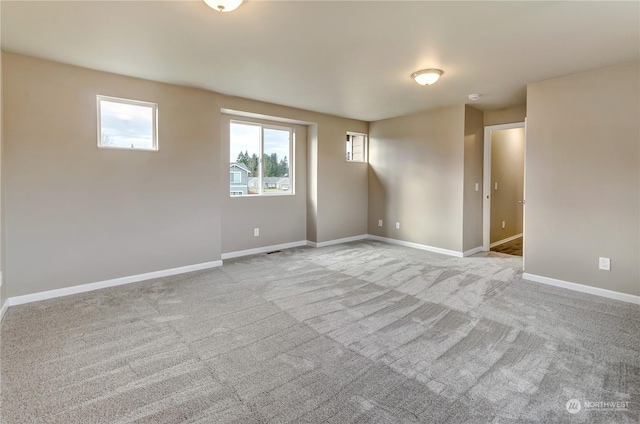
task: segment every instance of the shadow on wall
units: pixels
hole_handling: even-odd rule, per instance
[[[385,209],[388,204],[388,198],[386,189],[373,167],[369,165],[368,179],[369,177],[368,186],[369,194],[368,198],[369,206],[368,211],[384,211],[383,215],[379,212],[376,214],[382,216],[369,216],[368,234],[372,234],[382,236],[384,235],[384,227],[378,227],[378,220],[382,219],[384,224],[387,214]],[[375,192],[375,196],[370,195]]]

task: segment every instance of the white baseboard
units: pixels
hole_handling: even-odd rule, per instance
[[[7,311],[9,304],[8,300],[7,299],[0,307],[0,323],[1,323],[6,311]]]
[[[450,250],[416,243],[410,242],[394,239],[373,235],[369,235],[368,238],[374,240],[380,241],[393,244],[424,250],[456,257],[463,257],[463,252]]]
[[[463,252],[462,256],[465,257],[467,257],[483,251],[484,251],[484,247],[482,246],[478,246],[478,247],[471,249],[467,251]]]
[[[355,236],[338,239],[322,242],[317,242],[307,241],[307,245],[318,248],[328,246],[345,243],[362,240],[370,238],[368,234],[363,234],[361,235]]]
[[[293,242],[250,249],[239,251],[224,253],[220,256],[222,260],[230,259],[244,256],[253,255],[263,253],[271,252],[276,250],[287,249],[297,247],[305,246],[309,243],[305,240]]]
[[[514,240],[523,236],[523,232],[519,234],[515,235],[498,241],[490,244],[490,248],[492,248],[499,245],[504,244],[510,241]]]
[[[527,273],[523,273],[522,278],[531,281],[581,292],[608,298],[640,305],[640,296],[637,296],[605,289],[590,286],[537,275]]]
[[[59,297],[71,295],[105,288],[133,283],[151,279],[169,276],[222,266],[222,261],[213,261],[204,263],[141,274],[113,279],[92,283],[84,284],[63,288],[8,298],[6,304],[11,306],[34,302]]]

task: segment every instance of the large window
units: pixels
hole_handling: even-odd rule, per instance
[[[157,134],[157,104],[146,102],[102,96],[97,96],[98,147],[105,148],[144,150],[150,150],[154,151],[158,149]]]
[[[230,196],[273,195],[293,194],[293,163],[291,159],[293,155],[293,130],[287,127],[273,126],[247,122],[231,121],[230,126]]]
[[[346,160],[354,162],[366,162],[367,160],[366,154],[367,148],[367,138],[366,134],[354,133],[349,132],[346,136]]]

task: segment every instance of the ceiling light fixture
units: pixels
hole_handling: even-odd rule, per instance
[[[417,83],[426,86],[431,85],[438,81],[438,80],[443,73],[443,71],[438,69],[426,69],[424,70],[417,71],[410,75]]]
[[[238,8],[243,2],[243,0],[203,0],[207,5],[216,10],[222,12],[229,12],[234,10]]]
[[[480,94],[471,94],[468,96],[469,100],[474,101],[475,101],[479,100],[480,96]]]

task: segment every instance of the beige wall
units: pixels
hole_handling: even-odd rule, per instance
[[[3,52],[5,167],[3,171],[6,200],[6,284],[8,297],[218,260],[222,253],[303,240],[309,235],[320,241],[366,234],[367,202],[367,165],[345,162],[345,132],[369,132],[367,123],[184,87],[131,78]],[[228,197],[228,144],[223,136],[225,123],[221,108],[304,123],[296,129],[296,196],[241,200],[257,203],[257,209],[245,208]],[[159,104],[159,152],[149,152],[97,149],[95,94],[151,101]],[[309,221],[307,188],[313,184],[317,214]],[[308,142],[315,143],[315,175],[307,172]],[[252,237],[255,226],[260,228],[260,237]]]
[[[527,108],[526,104],[522,104],[511,107],[484,112],[484,125],[487,126],[520,122],[524,122],[527,115]]]
[[[4,181],[2,177],[3,170],[2,167],[3,136],[2,113],[2,82],[3,78],[2,69],[2,56],[0,52],[0,272],[5,269],[4,246],[4,203],[3,199],[4,195],[4,189],[2,188]],[[6,285],[3,280],[0,289],[0,309],[7,298],[6,291]],[[2,7],[0,2],[0,17]],[[0,45],[1,43],[1,29],[0,31]]]
[[[229,252],[308,238],[320,242],[369,233],[456,251],[468,250],[478,243],[475,185],[478,174],[479,111],[462,105],[370,123],[346,119],[193,89],[110,74],[12,54],[2,53],[3,120],[3,167],[5,284],[1,296],[14,296],[216,260],[223,250]],[[634,64],[531,84],[527,109],[530,117],[527,150],[527,272],[639,295],[640,237],[640,212],[638,64]],[[292,120],[307,125],[307,142],[297,150],[297,166],[312,161],[297,179],[297,195],[278,205],[267,199],[257,199],[263,211],[294,221],[289,233],[269,234],[260,216],[237,207],[228,196],[225,145],[221,108]],[[157,153],[96,149],[95,94],[153,101],[159,103],[160,149]],[[370,165],[345,161],[345,132],[370,132]],[[488,119],[484,113],[484,125],[523,120],[523,113],[513,111]],[[597,256],[612,257],[612,272],[597,271]],[[253,238],[252,229],[260,225],[261,237]],[[384,227],[377,227],[377,219],[384,219]]]
[[[317,241],[322,242],[367,234],[368,204],[368,163],[346,162],[346,132],[369,133],[369,127],[367,123],[350,120],[342,120],[329,126],[324,119],[319,121],[318,130],[318,165],[317,206]]]
[[[307,227],[306,240],[315,243],[317,242],[317,203],[318,195],[317,191],[318,179],[318,129],[316,124],[308,125],[307,140],[308,140],[307,147]]]
[[[526,255],[525,272],[533,274],[640,296],[640,168],[639,164],[640,150],[640,68],[638,62],[540,82],[528,85],[528,119],[526,157],[526,186],[525,249]],[[611,271],[598,270],[599,256],[611,258]]]
[[[6,278],[9,297],[211,261],[220,260],[220,145],[212,141],[212,135],[221,133],[215,96],[205,91],[135,79],[7,53],[3,57],[5,142],[6,250]],[[150,101],[159,104],[159,152],[98,149],[96,145],[96,94]]]
[[[524,199],[524,128],[505,129],[491,132],[491,187],[490,244],[523,233],[523,205],[517,202]],[[505,221],[505,228],[502,228],[502,221]],[[497,182],[498,190],[494,189]]]
[[[482,190],[483,184],[483,141],[484,137],[483,112],[467,105],[465,109],[464,128],[464,161],[463,228],[463,252],[482,246],[483,242],[483,222],[482,218],[483,208]],[[477,182],[479,191],[474,188]]]
[[[462,251],[463,196],[465,113],[465,107],[461,105],[417,114],[374,122],[370,124],[369,223],[370,234],[456,251]],[[384,227],[378,227],[378,219],[383,219]],[[394,227],[397,220],[401,225],[399,231]]]

